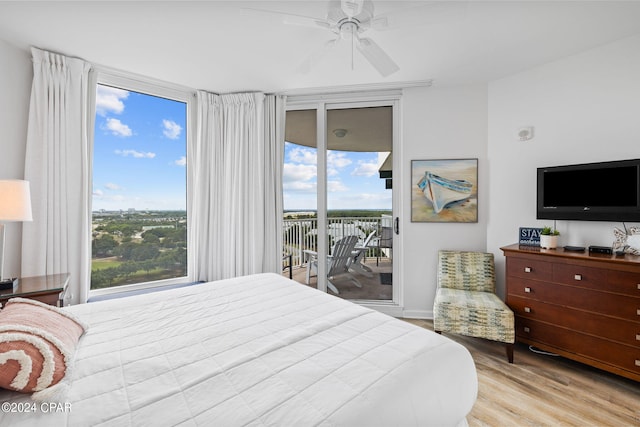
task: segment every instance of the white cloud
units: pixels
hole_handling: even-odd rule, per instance
[[[164,128],[163,133],[167,138],[172,139],[177,139],[180,135],[182,128],[182,127],[175,122],[171,120],[163,119],[163,126]]]
[[[317,173],[317,167],[314,165],[295,164],[285,163],[283,169],[283,182],[308,181],[316,177]]]
[[[347,157],[347,153],[341,152],[331,151],[327,151],[327,176],[335,176],[340,174],[340,170],[348,166],[352,163],[352,160]]]
[[[335,176],[339,174],[341,169],[351,164],[352,160],[348,158],[347,153],[332,151],[327,152],[327,172],[328,176]],[[317,150],[305,148],[297,147],[290,149],[288,157],[290,162],[299,163],[303,165],[312,165],[316,168],[317,162]]]
[[[299,163],[311,165],[317,165],[317,157],[316,150],[305,148],[301,148],[297,147],[289,150],[289,160]]]
[[[132,130],[127,125],[122,123],[120,120],[112,118],[107,118],[105,128],[110,131],[114,135],[124,137],[128,137],[132,135]]]
[[[104,185],[104,187],[110,190],[115,191],[122,190],[122,187],[114,183],[108,183]]]
[[[106,86],[98,85],[96,93],[96,113],[104,117],[108,112],[119,114],[124,111],[125,106],[122,100],[127,99],[129,95],[128,91],[116,88]]]
[[[330,192],[342,192],[350,190],[340,181],[338,180],[330,180],[328,181],[327,182],[327,191]]]
[[[317,186],[315,182],[307,182],[295,181],[293,182],[289,182],[283,183],[283,190],[286,191],[292,192],[317,193]]]
[[[124,157],[131,156],[135,158],[153,158],[157,155],[156,154],[152,152],[141,152],[134,150],[115,150],[114,153]]]
[[[351,173],[351,175],[356,176],[361,176],[370,177],[374,175],[378,172],[378,167],[377,163],[373,162],[369,162],[359,161],[357,166]]]
[[[315,165],[305,164],[299,164],[285,163],[283,169],[283,187],[284,191],[310,193],[316,193],[317,189],[317,184],[313,180],[317,175],[317,168]]]
[[[343,152],[329,151],[327,153],[327,167],[330,169],[340,169],[345,167],[351,164],[352,160],[347,157],[347,153]]]
[[[179,159],[174,161],[174,164],[180,166],[186,166],[186,158],[187,157],[183,156]]]
[[[102,197],[104,194],[102,190],[98,189],[97,189],[93,191],[93,196],[98,197]]]

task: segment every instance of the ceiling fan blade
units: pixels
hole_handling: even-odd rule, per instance
[[[325,20],[325,19],[299,15],[276,11],[262,9],[242,8],[243,13],[260,14],[271,16],[278,16],[285,24],[318,28],[330,28],[330,23]]]
[[[362,11],[364,0],[341,0],[341,9],[347,16],[351,18],[361,13]]]
[[[344,19],[350,18],[349,17],[342,8],[342,0],[329,0],[327,4],[327,10],[326,21],[333,25],[337,25],[341,21]]]
[[[469,1],[456,1],[450,2],[438,1],[434,1],[421,6],[411,7],[397,10],[375,16],[371,22],[371,28],[380,31],[402,28],[413,26],[443,23],[464,19]]]
[[[399,66],[389,57],[379,45],[369,38],[361,38],[357,39],[357,48],[363,55],[384,78],[399,70]]]
[[[284,16],[283,22],[288,25],[293,25],[310,27],[319,28],[317,27],[328,29],[332,26],[330,23],[323,19],[316,18],[296,15],[291,15],[289,14]]]
[[[306,74],[310,72],[313,67],[323,59],[326,54],[340,42],[341,38],[339,36],[338,38],[327,41],[323,46],[317,49],[310,54],[299,66],[297,70],[299,73]]]

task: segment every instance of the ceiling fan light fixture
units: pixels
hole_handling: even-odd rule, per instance
[[[340,37],[344,40],[351,40],[358,32],[358,24],[353,21],[346,21],[339,25],[341,26],[339,28]]]
[[[335,129],[334,128],[333,133],[336,137],[341,138],[345,137],[348,132],[346,129]]]

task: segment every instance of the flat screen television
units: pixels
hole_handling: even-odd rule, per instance
[[[640,159],[627,160],[537,168],[537,219],[616,221],[640,222]]]

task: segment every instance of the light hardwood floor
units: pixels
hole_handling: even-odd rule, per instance
[[[513,365],[507,363],[504,345],[485,340],[448,334],[443,334],[465,346],[473,356],[477,370],[479,384],[478,399],[467,419],[470,426],[640,426],[640,383],[627,379],[559,357],[536,354],[529,350],[528,346],[516,344]],[[433,321],[424,320],[404,319],[409,322],[433,331]]]

